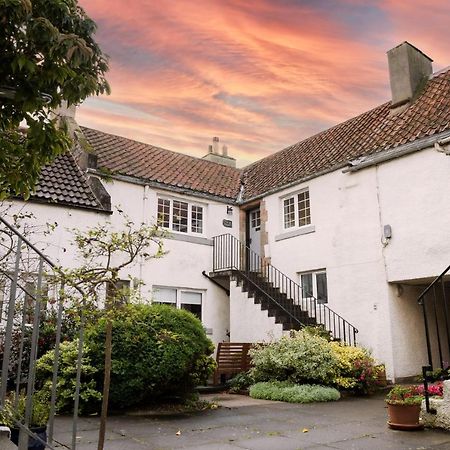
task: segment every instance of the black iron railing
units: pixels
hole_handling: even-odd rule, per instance
[[[255,290],[265,295],[288,315],[290,320],[302,326],[309,325],[313,323],[324,326],[330,333],[333,339],[339,340],[349,345],[356,345],[356,335],[358,331],[353,325],[316,298],[304,288],[287,276],[233,236],[228,234],[213,237],[213,271],[238,271]]]
[[[428,390],[428,384],[433,381],[446,379],[450,379],[450,318],[449,314],[450,288],[450,284],[448,280],[450,276],[450,265],[420,294],[418,301],[422,307],[424,320],[428,365],[421,368],[423,373],[426,408],[428,412],[435,412],[430,408]]]

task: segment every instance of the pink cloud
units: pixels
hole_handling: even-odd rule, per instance
[[[252,161],[388,100],[388,78],[385,51],[404,40],[400,35],[407,34],[409,22],[416,26],[410,38],[430,47],[430,56],[441,57],[449,45],[442,42],[433,44],[433,38],[424,38],[433,25],[420,26],[420,17],[434,18],[434,28],[442,32],[445,20],[440,15],[448,12],[448,8],[433,0],[425,15],[420,16],[418,0],[412,0],[412,12],[393,0],[363,2],[348,0],[336,4],[319,1],[298,3],[261,0],[257,2],[208,0],[159,2],[106,0],[80,0],[87,11],[99,24],[98,39],[105,51],[111,55],[111,70],[108,77],[112,87],[112,95],[104,100],[89,101],[79,110],[79,119],[82,124],[198,156],[203,156],[212,135],[219,135],[230,147],[230,153],[246,161]]]

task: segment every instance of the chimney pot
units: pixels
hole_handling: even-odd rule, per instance
[[[214,146],[210,145],[208,147],[208,153],[213,153],[213,147]]]
[[[213,149],[213,153],[215,154],[219,154],[219,137],[213,137],[213,145],[212,143]]]
[[[222,150],[222,155],[226,157],[228,156],[228,149],[226,145],[223,145]]]

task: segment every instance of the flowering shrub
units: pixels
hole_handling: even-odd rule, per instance
[[[250,355],[254,366],[250,373],[256,382],[275,381],[287,381],[293,383],[303,383],[320,384],[354,391],[365,394],[373,392],[378,384],[378,372],[375,361],[367,350],[359,347],[348,346],[337,342],[330,342],[314,330],[306,328],[296,332],[292,332],[290,336],[284,336],[278,341],[250,350]]]
[[[337,359],[337,365],[338,373],[333,382],[339,387],[345,389],[349,389],[366,394],[374,391],[378,382],[378,373],[375,361],[366,349],[359,347],[349,346],[336,342],[331,342],[330,344]]]
[[[443,396],[443,383],[441,382],[437,382],[437,383],[429,385],[427,390],[429,395],[432,396]],[[420,395],[424,395],[425,393],[424,385],[420,385],[417,387],[417,391]]]
[[[409,386],[395,385],[390,391],[387,395],[385,399],[386,403],[393,405],[420,405],[423,399],[423,394],[421,394],[418,386]]]

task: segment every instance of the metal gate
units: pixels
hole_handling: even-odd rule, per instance
[[[33,408],[36,392],[36,362],[42,354],[39,332],[41,323],[49,313],[55,316],[54,352],[55,356],[53,365],[51,389],[49,395],[50,414],[48,423],[46,447],[52,449],[58,444],[54,438],[56,408],[59,355],[61,339],[61,326],[67,298],[75,298],[78,294],[75,289],[65,287],[58,268],[23,235],[7,222],[4,218],[0,217],[0,356],[1,364],[0,399],[0,413],[19,429],[19,450],[27,449],[29,436],[43,443],[41,438],[30,430]],[[76,449],[82,356],[83,356],[83,317],[80,311],[78,334],[78,352],[77,356],[71,443],[64,443],[65,448]]]

